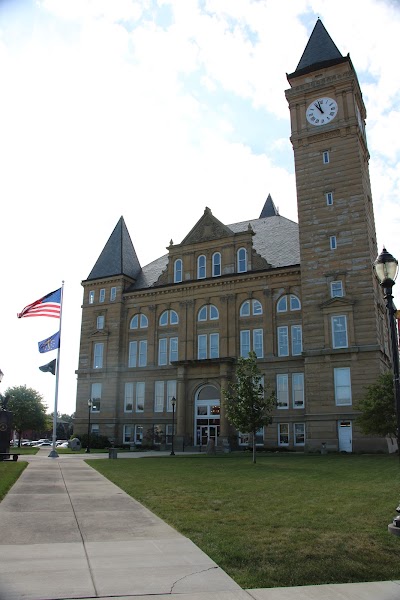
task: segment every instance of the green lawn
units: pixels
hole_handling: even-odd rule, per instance
[[[8,460],[6,461],[0,461],[0,501],[2,500],[8,491],[19,477],[22,472],[28,464],[27,462],[16,462]]]
[[[233,454],[220,457],[182,456],[121,460],[90,461],[91,465],[199,546],[243,588],[269,587],[400,579],[399,539],[388,533],[387,526],[394,516],[400,497],[400,467],[398,457],[382,455],[281,455],[275,454],[258,456],[256,465],[252,465],[250,456]]]

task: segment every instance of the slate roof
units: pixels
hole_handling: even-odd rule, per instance
[[[269,194],[266,201],[265,202],[264,206],[259,218],[261,218],[275,216],[279,215],[279,213],[274,203],[270,194]]]
[[[125,275],[135,280],[141,271],[141,267],[124,220],[121,216],[105,246],[89,275],[87,280],[100,279],[112,276]]]
[[[249,220],[225,226],[234,233],[238,233],[248,231],[249,224],[254,231],[253,242],[254,249],[274,268],[301,264],[300,263],[299,236],[298,223],[276,214],[275,215],[252,220]],[[168,260],[168,254],[166,254],[147,265],[143,267],[136,281],[129,289],[130,292],[135,290],[142,289],[154,286],[162,272],[167,268]]]
[[[321,67],[326,64],[331,64],[343,62],[349,59],[349,57],[343,57],[328,33],[321,20],[318,18],[302,56],[296,68],[295,72],[287,77],[291,77],[305,73]]]

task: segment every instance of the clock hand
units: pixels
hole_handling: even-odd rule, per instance
[[[320,103],[318,102],[319,103],[315,103],[316,108],[323,114],[324,114],[324,112],[321,107]]]

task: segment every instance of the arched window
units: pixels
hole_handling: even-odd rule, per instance
[[[174,265],[174,281],[175,283],[182,282],[182,260],[180,259],[176,259]]]
[[[277,303],[277,312],[286,312],[287,310],[287,296],[285,295],[280,298]]]
[[[260,302],[257,300],[253,299],[252,302],[252,311],[253,315],[259,315],[263,314],[262,306]]]
[[[198,321],[217,320],[219,319],[219,312],[216,306],[211,304],[212,305],[205,305],[200,308],[198,312]]]
[[[165,310],[161,315],[159,319],[159,325],[161,326],[165,326],[169,324],[174,325],[179,323],[179,318],[177,313],[173,310]]]
[[[239,273],[246,272],[247,270],[247,252],[245,248],[240,248],[237,253],[237,269]]]
[[[277,303],[277,312],[285,312],[289,309],[291,311],[296,311],[301,310],[301,303],[299,298],[293,294],[285,295],[280,298]]]
[[[197,275],[198,279],[201,279],[206,277],[206,259],[205,255],[200,255],[197,260]]]
[[[205,305],[202,307],[201,307],[198,313],[198,321],[206,321],[207,319],[207,306]]]
[[[301,309],[301,305],[300,301],[298,297],[294,295],[290,295],[290,310],[292,311],[299,310]]]
[[[261,304],[258,300],[255,299],[251,300],[247,300],[243,302],[240,308],[240,316],[242,317],[246,317],[251,315],[255,316],[262,315],[263,313],[262,306]]]
[[[247,301],[243,302],[240,308],[240,316],[250,316],[250,302],[249,300],[245,300]]]
[[[130,322],[130,329],[138,329],[138,327],[143,328],[147,328],[148,326],[148,320],[145,314],[135,314],[132,318]]]
[[[130,329],[138,329],[139,315],[137,314],[133,316],[130,322]]]
[[[221,275],[221,253],[217,252],[213,254],[212,259],[212,264],[213,268],[212,277],[216,277]]]

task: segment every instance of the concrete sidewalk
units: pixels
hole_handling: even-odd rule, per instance
[[[199,548],[90,467],[84,461],[85,455],[63,455],[55,459],[48,458],[48,450],[42,449],[36,456],[26,457],[30,464],[0,505],[0,600],[40,600],[105,598],[148,600],[150,596],[168,595],[173,600],[288,600],[400,600],[400,582],[390,582],[332,585],[254,590],[243,590]],[[104,459],[104,455],[91,454],[90,458]],[[132,458],[140,458],[136,453]]]

